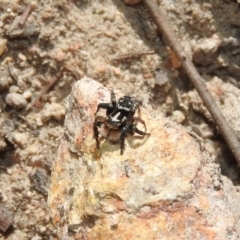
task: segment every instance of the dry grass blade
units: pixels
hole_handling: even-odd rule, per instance
[[[143,56],[155,54],[155,52],[154,51],[150,51],[148,52],[133,52],[125,54],[120,55],[115,57],[111,59],[111,62],[116,62],[123,61],[134,58],[139,58]]]
[[[22,15],[21,16],[19,23],[19,24],[23,26],[25,23],[31,11],[32,7],[30,4],[28,5],[27,5]]]
[[[60,79],[58,77],[54,77],[53,80],[50,81],[40,92],[37,97],[34,98],[27,106],[25,110],[26,112],[33,107],[36,103],[36,102],[40,100],[40,99],[43,95],[44,94]]]

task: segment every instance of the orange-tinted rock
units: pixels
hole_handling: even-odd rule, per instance
[[[110,102],[110,92],[99,83],[88,78],[84,78],[75,84],[69,99],[69,105],[65,121],[65,132],[59,147],[57,156],[51,179],[51,185],[49,193],[49,202],[54,224],[58,227],[59,239],[126,239],[130,240],[137,239],[226,239],[237,234],[234,228],[236,222],[228,207],[221,183],[220,174],[216,165],[205,159],[198,144],[186,131],[183,127],[172,122],[165,118],[160,117],[154,112],[149,112],[142,106],[141,111],[141,117],[146,123],[150,135],[140,139],[137,134],[127,138],[125,152],[121,156],[119,144],[113,144],[107,140],[101,140],[101,150],[97,151],[95,141],[93,137],[93,123],[98,102]],[[118,97],[123,95],[117,93]]]

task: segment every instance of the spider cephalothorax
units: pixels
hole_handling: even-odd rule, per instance
[[[120,130],[120,138],[119,138],[121,149],[121,154],[123,154],[124,146],[124,142],[127,134],[129,133],[133,134],[135,132],[141,135],[147,135],[147,133],[142,131],[137,128],[137,121],[143,124],[146,131],[146,126],[144,121],[138,117],[134,117],[135,111],[141,106],[142,102],[138,100],[134,100],[131,96],[125,96],[121,97],[117,102],[116,97],[114,92],[112,90],[111,95],[111,103],[100,103],[97,108],[96,115],[100,108],[106,109],[106,117],[96,116],[93,127],[95,140],[96,138],[97,147],[100,148],[99,137],[99,132],[98,127],[102,124],[104,124],[110,129]]]

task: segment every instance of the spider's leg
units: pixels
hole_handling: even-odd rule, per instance
[[[143,135],[148,135],[149,133],[144,132],[140,130],[135,126],[132,127],[134,128],[132,128],[134,132],[138,133],[140,135],[145,136]]]
[[[137,100],[134,105],[134,110],[133,108],[134,113],[138,108],[139,110],[139,108],[142,104],[142,100]]]
[[[136,126],[136,124],[133,125],[132,130],[139,134],[140,135],[149,135],[149,133],[146,133],[147,128],[146,127],[145,121],[140,118],[136,117],[133,118],[133,119],[135,123],[138,122],[142,123],[144,125],[145,131],[143,131],[139,130]]]
[[[93,126],[93,129],[94,137],[96,141],[97,148],[100,149],[99,137],[99,133],[98,128],[102,123],[105,123],[105,118],[101,116],[97,116],[95,119]]]
[[[126,123],[126,126],[125,124],[121,130],[120,139],[120,140],[121,155],[122,155],[124,150],[125,144],[124,144],[126,136],[129,130],[129,127]]]
[[[115,107],[117,103],[116,100],[116,96],[114,92],[114,90],[112,90],[111,93],[111,102],[113,107]]]
[[[106,109],[108,113],[110,111],[111,113],[113,106],[112,108],[112,104],[106,103],[99,103],[97,107],[97,109],[95,113],[95,116],[97,114],[100,108]]]

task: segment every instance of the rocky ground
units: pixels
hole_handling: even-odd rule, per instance
[[[56,228],[51,224],[47,200],[49,180],[60,139],[63,132],[63,123],[67,106],[67,98],[74,83],[86,75],[100,82],[109,89],[114,88],[124,93],[142,98],[149,111],[153,111],[182,125],[202,138],[213,162],[220,165],[223,180],[238,194],[240,181],[239,168],[207,112],[186,76],[178,64],[172,52],[165,44],[161,35],[157,32],[153,22],[147,13],[143,5],[127,6],[119,0],[85,1],[61,1],[47,0],[43,2],[14,0],[0,0],[0,112],[0,203],[0,207],[10,215],[14,214],[14,219],[9,229],[0,233],[0,239],[47,239],[56,238]],[[240,138],[239,125],[240,112],[239,108],[240,46],[240,27],[239,2],[229,0],[204,1],[192,0],[176,1],[162,0],[161,9],[165,11],[186,52],[190,55],[229,122]]]

